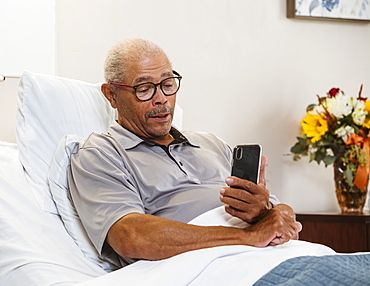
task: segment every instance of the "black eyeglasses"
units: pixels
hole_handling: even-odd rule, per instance
[[[175,71],[172,71],[175,76],[166,78],[160,82],[156,84],[150,82],[146,83],[139,84],[134,86],[126,85],[118,83],[110,82],[108,83],[114,86],[121,87],[133,88],[135,92],[135,96],[141,101],[147,101],[153,98],[159,85],[161,90],[165,96],[170,96],[175,94],[179,90],[182,77],[180,74]]]

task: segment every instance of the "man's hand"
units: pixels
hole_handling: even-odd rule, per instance
[[[256,235],[254,245],[264,246],[271,245],[276,245],[284,243],[292,239],[298,239],[298,234],[302,229],[301,223],[297,222],[293,209],[289,206],[284,204],[280,204],[273,206],[269,199],[270,192],[265,187],[265,178],[264,176],[266,163],[266,159],[263,155],[261,162],[260,176],[258,185],[246,180],[235,177],[227,177],[226,182],[230,187],[222,188],[220,200],[225,204],[225,211],[233,216],[237,217],[248,223],[253,225],[245,230],[250,232]]]
[[[298,239],[298,234],[302,229],[302,225],[295,220],[295,216],[293,211],[288,205],[280,204],[268,211],[268,212],[260,221],[246,228],[244,230],[251,233],[255,240],[252,244],[258,247],[264,247],[270,245],[280,245],[292,239]]]
[[[226,178],[226,183],[231,187],[226,187],[221,190],[221,194],[220,201],[226,204],[225,209],[231,215],[239,218],[248,223],[255,223],[259,220],[272,208],[272,203],[268,201],[270,193],[265,187],[265,177],[264,177],[266,162],[266,157],[262,156],[259,181],[258,186],[252,182],[235,177],[230,177]]]

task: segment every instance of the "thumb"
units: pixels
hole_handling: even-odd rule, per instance
[[[265,172],[265,170],[267,162],[267,158],[264,156],[262,156],[261,159],[260,170],[258,184],[264,186],[262,187],[266,187]]]

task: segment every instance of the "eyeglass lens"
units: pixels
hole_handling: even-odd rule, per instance
[[[164,95],[169,96],[174,94],[178,91],[179,87],[180,79],[175,77],[170,77],[172,78],[168,78],[157,84],[151,83],[145,83],[137,86],[135,90],[136,92],[136,96],[141,100],[147,100],[151,99],[154,95],[156,91],[156,86],[159,85]]]

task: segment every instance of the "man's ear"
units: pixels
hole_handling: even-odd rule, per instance
[[[101,87],[101,90],[104,95],[110,103],[113,108],[115,108],[117,107],[116,102],[116,96],[112,89],[112,88],[109,84],[105,83],[103,83]]]

